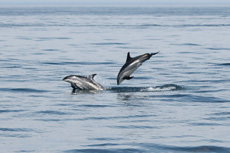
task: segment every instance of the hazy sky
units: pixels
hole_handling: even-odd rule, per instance
[[[148,4],[155,5],[200,5],[230,5],[230,0],[0,0],[0,5],[102,5],[100,4],[107,5],[140,5],[138,4],[146,5],[150,5]]]

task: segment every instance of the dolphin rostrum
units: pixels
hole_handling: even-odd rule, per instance
[[[134,57],[130,57],[130,52],[128,52],[126,62],[122,67],[119,73],[118,72],[117,81],[117,85],[121,84],[121,82],[125,80],[129,80],[133,78],[133,75],[131,78],[130,75],[141,66],[143,62],[146,62],[144,61],[151,59],[149,58],[153,57],[151,56],[156,54],[160,52],[152,53],[145,53],[145,54]]]
[[[87,77],[77,75],[73,75],[65,76],[67,77],[63,78],[63,81],[68,82],[70,83],[74,93],[76,89],[83,90],[104,90],[105,88],[94,80],[94,76],[97,74],[92,74]]]

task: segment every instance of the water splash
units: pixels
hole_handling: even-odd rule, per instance
[[[184,88],[178,85],[172,84],[165,84],[167,85],[153,87],[149,87],[145,89],[141,89],[142,92],[151,92],[164,91],[168,91],[181,90]]]
[[[166,91],[170,91],[181,90],[185,89],[181,86],[173,84],[165,84],[165,85],[153,87],[112,87],[106,90],[109,90],[113,92],[120,92],[118,93],[123,92],[153,92]]]

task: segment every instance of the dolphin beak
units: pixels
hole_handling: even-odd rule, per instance
[[[62,79],[64,81],[68,81],[66,80],[70,77],[67,76]]]
[[[117,85],[120,85],[121,82],[118,78],[117,81]]]
[[[122,80],[117,80],[117,85],[120,85],[123,80],[121,79]]]

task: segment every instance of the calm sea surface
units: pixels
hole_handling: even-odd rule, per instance
[[[0,7],[0,14],[0,144],[1,152],[34,153],[142,153],[206,152],[211,153],[217,152],[230,153],[230,8],[220,7],[171,8],[163,7],[46,7],[8,8]],[[147,61],[133,74],[134,78],[128,81],[124,81],[120,86],[116,86],[116,77],[121,67],[125,62],[128,51],[133,56],[157,51],[161,52]],[[73,74],[86,76],[94,73],[98,75],[94,78],[108,89],[98,92],[79,92],[72,94],[70,84],[62,81],[63,77]]]

